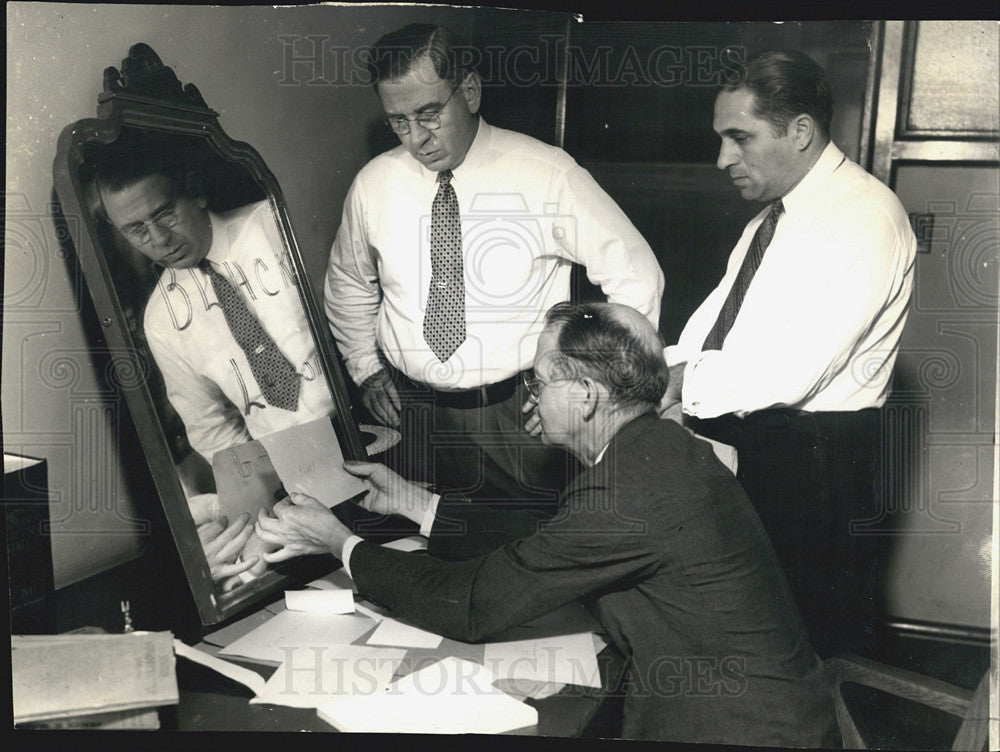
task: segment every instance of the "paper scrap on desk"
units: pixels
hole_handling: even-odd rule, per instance
[[[609,645],[609,641],[603,635],[596,633],[592,634],[595,655],[600,653]]]
[[[329,418],[325,417],[259,437],[258,441],[265,449],[276,472],[288,492],[297,491],[315,498],[328,507],[332,507],[368,489],[368,484],[343,470],[343,457],[337,437]]]
[[[592,633],[584,632],[575,634],[509,642],[487,643],[484,648],[484,665],[498,677],[510,679],[528,679],[546,682],[557,682],[600,688],[601,684]]]
[[[364,616],[319,614],[287,610],[274,616],[265,623],[221,650],[220,655],[236,656],[278,664],[296,657],[299,662],[305,659],[297,656],[312,654],[312,650],[323,647],[350,644],[372,627],[372,621]]]
[[[311,590],[285,591],[285,605],[288,610],[328,614],[348,614],[356,612],[352,590],[342,589],[321,590],[313,589]]]
[[[565,683],[551,682],[546,682],[524,679],[507,679],[501,678],[494,681],[494,686],[510,696],[522,701],[528,698],[539,700],[555,695],[565,687]]]
[[[448,657],[396,681],[380,693],[363,696],[344,696],[331,701],[317,708],[317,715],[341,731],[365,733],[433,733],[456,734],[468,733],[495,734],[536,725],[538,721],[537,711],[532,707],[510,697],[491,685],[495,677],[481,665],[452,657]]]
[[[428,542],[427,538],[418,535],[399,539],[382,544],[384,548],[397,550],[404,552],[411,552],[421,550],[426,550],[428,546]]]
[[[178,639],[174,639],[175,655],[185,658],[215,671],[220,674],[245,686],[256,694],[260,694],[264,690],[265,684],[263,677],[251,670],[241,667],[185,644]]]
[[[269,604],[264,607],[266,611],[274,615],[281,613],[287,609],[284,599],[280,599]]]
[[[255,704],[265,703],[300,708],[316,708],[337,697],[348,695],[364,696],[383,691],[391,682],[406,653],[405,649],[381,648],[364,646],[347,645],[326,647],[318,658],[314,655],[297,656],[289,672],[287,662],[280,665],[263,688],[250,703]]]
[[[388,613],[384,610],[367,601],[363,601],[355,603],[356,612],[368,617],[379,622],[389,617]]]
[[[307,584],[308,587],[324,590],[337,589],[350,589],[354,594],[358,592],[357,588],[352,579],[347,573],[346,569],[342,567],[330,573]]]
[[[225,647],[270,620],[274,613],[267,609],[262,609],[253,612],[247,616],[233,623],[205,635],[204,642],[219,647]]]
[[[443,638],[441,636],[390,618],[383,618],[379,625],[366,642],[370,645],[384,645],[400,647],[433,649],[439,646]]]

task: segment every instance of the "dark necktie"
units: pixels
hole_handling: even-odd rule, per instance
[[[431,221],[431,259],[432,271],[427,304],[423,325],[423,336],[433,353],[442,363],[448,360],[466,338],[465,295],[460,214],[456,193],[450,182],[452,175],[451,170],[444,170],[438,173],[439,188],[432,204]]]
[[[295,412],[298,408],[298,400],[301,382],[301,376],[283,354],[257,318],[249,309],[244,299],[227,278],[215,269],[208,260],[203,260],[199,266],[209,277],[222,308],[231,333],[246,355],[252,372],[268,403],[274,406]]]
[[[773,237],[777,221],[784,210],[782,203],[779,199],[771,205],[770,210],[755,232],[736,278],[713,326],[705,340],[702,350],[720,350],[738,314],[746,293],[759,266],[765,252]]]

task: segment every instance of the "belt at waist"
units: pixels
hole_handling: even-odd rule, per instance
[[[417,386],[430,391],[436,404],[441,406],[459,409],[472,409],[494,404],[507,400],[514,395],[523,375],[519,372],[504,380],[490,384],[470,389],[456,390],[439,390],[429,385],[418,382],[412,382]]]
[[[751,428],[803,430],[812,432],[821,431],[832,426],[867,423],[877,419],[879,408],[872,407],[854,411],[806,411],[790,408],[771,408],[749,413],[742,417],[729,413],[712,418],[701,419],[688,415],[684,415],[684,425],[700,435],[731,443],[735,432]]]

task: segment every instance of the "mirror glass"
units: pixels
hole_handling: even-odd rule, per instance
[[[244,586],[266,570],[263,558],[240,578],[241,563],[263,552],[251,529],[258,510],[286,494],[282,478],[334,505],[357,492],[349,482],[340,498],[328,485],[315,488],[304,455],[316,464],[311,470],[333,475],[342,458],[331,420],[336,410],[306,313],[289,248],[284,244],[275,204],[243,166],[221,157],[197,136],[166,134],[125,126],[113,143],[87,143],[79,177],[98,230],[98,242],[119,297],[125,324],[140,355],[149,392],[217,587],[224,593]]]
[[[203,624],[213,624],[289,584],[288,578],[316,577],[339,565],[330,557],[308,557],[270,566],[260,556],[266,548],[252,532],[255,516],[292,491],[302,491],[339,510],[338,515],[356,529],[366,526],[365,512],[345,502],[364,491],[362,483],[342,470],[342,460],[367,457],[327,331],[303,281],[302,264],[276,180],[251,146],[230,140],[192,85],[184,88],[146,45],[134,45],[129,55],[141,62],[131,82],[143,90],[126,91],[106,74],[97,119],[76,122],[64,130],[54,171],[62,212],[82,215],[73,240],[109,345],[125,350],[130,374],[119,373],[118,386],[124,391]],[[150,89],[151,71],[174,85]]]

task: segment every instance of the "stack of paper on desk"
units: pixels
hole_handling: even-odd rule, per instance
[[[449,657],[408,675],[375,694],[337,698],[318,708],[317,715],[341,731],[367,733],[437,733],[452,734],[469,733],[496,734],[537,725],[538,719],[537,710],[510,697],[491,685],[495,678],[486,668],[474,663]]]
[[[159,724],[156,707],[178,703],[178,696],[172,635],[168,632],[136,632],[125,634],[75,634],[48,636],[11,636],[12,660],[13,711],[15,724],[43,721],[63,727],[118,728],[157,728]]]

